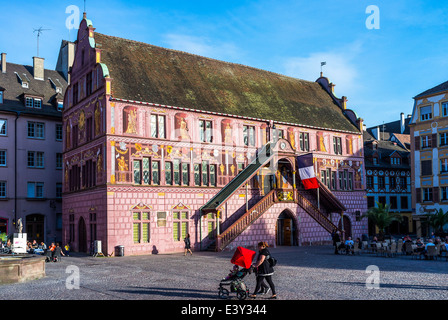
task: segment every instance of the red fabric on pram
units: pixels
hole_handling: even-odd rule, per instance
[[[252,263],[253,259],[256,254],[256,252],[245,248],[243,247],[237,247],[237,248],[231,260],[231,263],[247,269],[249,269]]]

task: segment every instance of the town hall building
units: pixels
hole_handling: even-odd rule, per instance
[[[306,245],[329,243],[332,231],[336,229],[354,238],[367,233],[367,220],[360,217],[367,211],[362,121],[347,105],[347,99],[335,97],[332,83],[322,76],[314,82],[302,80],[247,66],[221,61],[96,32],[91,21],[84,16],[78,32],[74,62],[70,72],[70,82],[64,98],[63,126],[64,132],[63,173],[63,241],[69,243],[74,251],[88,252],[96,241],[101,241],[102,253],[113,254],[118,246],[124,246],[125,255],[178,252],[184,252],[184,236],[190,234],[193,250],[228,250],[239,246],[254,247],[260,241],[267,241],[271,246]],[[319,180],[319,189],[305,190],[300,178],[296,156],[313,154],[314,171]]]

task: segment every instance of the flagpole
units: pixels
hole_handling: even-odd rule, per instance
[[[318,207],[319,212],[320,210],[320,196],[319,189],[321,188],[318,188],[317,191],[317,195]]]

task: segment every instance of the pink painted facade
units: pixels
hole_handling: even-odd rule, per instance
[[[294,162],[295,156],[313,151],[316,173],[345,207],[344,218],[344,230],[353,237],[358,237],[367,232],[367,221],[358,218],[367,210],[365,190],[362,142],[362,133],[327,129],[273,121],[123,99],[114,96],[114,78],[109,75],[109,67],[101,61],[102,49],[95,45],[95,32],[90,20],[83,19],[80,26],[70,85],[66,91],[63,116],[64,148],[63,242],[69,242],[74,250],[88,252],[94,240],[101,240],[103,253],[114,253],[117,245],[125,246],[125,255],[179,252],[184,250],[183,236],[189,232],[194,250],[205,249],[214,242],[216,236],[273,189],[290,194],[302,193],[317,207],[317,200],[314,195],[301,189]],[[238,245],[253,246],[259,241],[267,241],[272,245],[298,245],[330,243],[330,234],[307,213],[297,202],[279,200],[228,245],[227,249]],[[275,136],[280,136],[279,143],[284,142],[288,150],[288,157],[279,157],[277,162],[264,167],[229,199],[219,212],[219,217],[214,213],[201,215],[200,208],[227,184],[254,159],[258,150]],[[337,226],[341,220],[341,214],[333,212],[322,205],[321,211]],[[342,146],[333,153],[333,141]],[[320,82],[328,85],[328,81],[321,77]],[[218,218],[221,224],[217,230]]]

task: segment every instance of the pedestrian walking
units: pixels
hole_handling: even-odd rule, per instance
[[[333,246],[335,247],[335,252],[333,253],[338,254],[339,254],[338,251],[337,243],[341,241],[340,239],[339,232],[335,229],[332,233]]]
[[[273,268],[268,261],[271,255],[268,249],[267,250],[268,244],[265,242],[259,242],[258,245],[259,252],[257,262],[251,266],[256,269],[256,286],[254,292],[250,297],[252,298],[256,298],[256,294],[260,291],[263,281],[266,280],[272,292],[271,299],[277,299],[276,293],[275,286],[272,280],[272,276],[274,272]]]
[[[184,239],[185,247],[184,256],[186,256],[188,251],[192,256],[191,246],[190,237],[190,236],[188,233]]]

